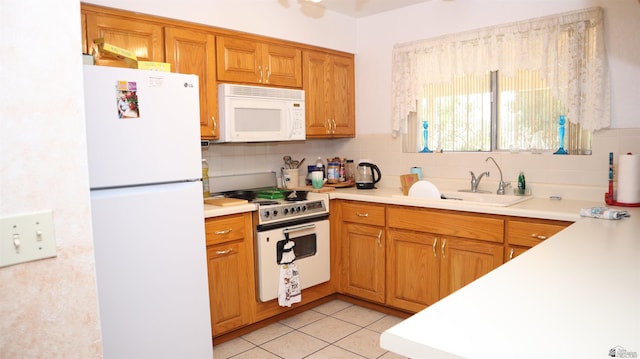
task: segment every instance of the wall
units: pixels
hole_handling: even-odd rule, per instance
[[[101,356],[101,348],[93,252],[90,224],[89,199],[81,74],[79,1],[61,0],[53,2],[23,0],[19,1],[2,1],[0,13],[0,72],[2,105],[0,109],[0,217],[9,216],[43,210],[53,210],[57,257],[8,267],[0,269],[0,358],[95,358]]]

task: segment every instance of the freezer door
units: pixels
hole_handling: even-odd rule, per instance
[[[92,189],[144,184],[170,182],[201,177],[201,152],[200,145],[198,76],[192,75],[97,66],[84,66],[85,109],[90,185]]]
[[[91,191],[92,219],[100,313],[105,358],[212,358],[212,349],[205,236],[201,185],[196,182]]]

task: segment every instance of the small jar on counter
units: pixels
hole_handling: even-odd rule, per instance
[[[351,183],[355,183],[355,167],[354,160],[350,159],[347,159],[345,165],[345,182]]]
[[[339,172],[340,166],[339,162],[329,162],[327,168],[327,182],[330,183],[338,183],[339,181]]]

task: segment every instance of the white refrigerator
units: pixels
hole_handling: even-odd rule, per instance
[[[201,175],[201,155],[199,125],[198,76],[97,66],[84,66],[84,87],[93,238],[94,242],[100,318],[105,358],[213,358],[210,318]]]

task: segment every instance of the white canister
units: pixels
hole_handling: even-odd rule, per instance
[[[283,172],[284,179],[287,188],[292,188],[299,187],[299,169],[295,168],[296,169],[284,169]]]

